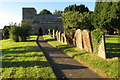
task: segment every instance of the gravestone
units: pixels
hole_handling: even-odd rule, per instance
[[[75,44],[78,48],[83,49],[83,48],[82,35],[82,30],[78,29],[77,29],[74,36],[75,38]]]
[[[58,34],[58,41],[61,41],[61,31],[59,31]]]
[[[55,40],[55,30],[53,30],[53,35],[52,35]]]
[[[64,43],[67,44],[67,42],[65,34],[65,32],[63,37],[64,39]]]
[[[92,46],[91,42],[90,31],[88,30],[83,30],[82,35],[83,35],[82,38],[83,36],[83,41],[84,49],[89,52],[92,52]]]
[[[98,56],[102,57],[102,58],[106,59],[106,53],[105,40],[105,35],[102,35],[100,42],[98,46]]]
[[[64,40],[64,35],[65,34],[61,33],[61,41],[63,44]]]
[[[58,42],[58,29],[56,32],[56,37]]]

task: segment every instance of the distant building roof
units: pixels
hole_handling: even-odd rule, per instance
[[[34,16],[51,16],[54,17],[52,16],[61,17],[62,15],[50,14],[37,14]]]
[[[33,21],[33,23],[62,23],[62,21]]]

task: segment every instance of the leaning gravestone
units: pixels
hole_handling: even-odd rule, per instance
[[[82,30],[78,29],[77,29],[74,36],[75,38],[75,43],[78,48],[83,49],[83,45],[82,38]]]
[[[82,34],[83,36],[83,41],[84,49],[89,52],[92,52],[92,47],[91,42],[90,31],[88,30],[83,30]]]
[[[102,58],[106,59],[106,52],[105,41],[105,37],[106,36],[102,35],[100,42],[98,46],[98,56],[102,57]]]

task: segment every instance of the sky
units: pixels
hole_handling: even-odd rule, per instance
[[[61,2],[54,2],[54,0],[50,2],[50,1],[48,2],[44,0],[45,1],[38,1],[40,2],[36,1],[35,2],[29,1],[30,2],[26,1],[22,2],[22,0],[21,1],[17,1],[13,0],[14,1],[9,2],[5,0],[3,1],[1,1],[0,4],[0,29],[2,29],[5,25],[9,25],[11,22],[19,24],[17,23],[20,23],[22,20],[22,8],[25,7],[34,7],[37,11],[38,14],[41,10],[46,9],[52,12],[54,12],[57,8],[57,10],[61,10],[63,11],[65,7],[69,6],[70,5],[76,4],[78,5],[83,4],[88,7],[90,11],[94,11],[95,3],[94,1],[88,1],[90,2],[84,1],[79,1],[81,0],[74,2],[69,1],[67,2],[68,1],[63,2],[59,1]]]

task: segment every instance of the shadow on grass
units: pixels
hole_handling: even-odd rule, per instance
[[[2,49],[3,56],[5,54],[16,54],[19,53],[17,54],[21,53],[26,54],[24,53],[31,52],[41,52],[41,50],[37,47],[39,46],[27,46],[23,47],[16,47],[4,49]],[[18,50],[17,51],[17,49],[18,49]]]
[[[45,40],[46,42],[57,41],[55,39],[47,39]]]
[[[56,46],[56,47],[61,49],[64,50],[72,48],[72,47],[65,45],[58,45],[60,46]]]
[[[28,40],[25,42],[36,42],[36,40]]]
[[[78,52],[78,51],[74,49],[75,48],[70,46],[64,45],[60,45],[56,47],[60,49],[61,49],[66,52],[69,52],[76,53],[78,54],[73,54],[72,58],[73,57],[81,55],[87,54],[87,52]]]
[[[10,62],[2,61],[2,68],[15,67],[33,67],[37,66],[38,68],[45,67],[49,67],[49,65],[47,61],[20,61],[12,62],[8,61]]]
[[[120,43],[106,43],[106,54],[107,58],[120,57]]]
[[[119,38],[120,36],[118,35],[108,35],[110,36],[107,35],[104,37],[109,38]]]

